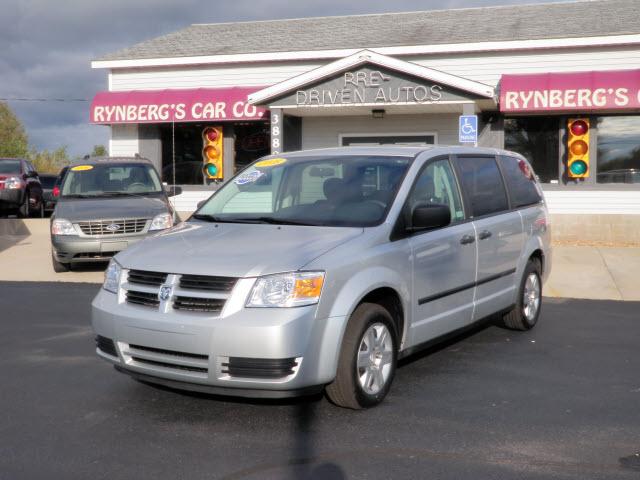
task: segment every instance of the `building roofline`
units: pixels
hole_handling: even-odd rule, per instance
[[[372,47],[368,50],[385,55],[401,56],[414,55],[429,55],[486,52],[501,52],[531,50],[544,50],[635,45],[640,44],[640,34],[625,34],[612,36],[570,37],[526,40],[420,45],[413,45],[382,47]],[[347,48],[343,49],[268,52],[254,53],[198,56],[165,57],[115,60],[95,60],[90,63],[93,69],[145,68],[183,66],[210,64],[228,64],[285,61],[316,60],[334,59],[354,54],[363,49],[360,48]]]

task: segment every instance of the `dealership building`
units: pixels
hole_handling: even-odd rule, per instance
[[[91,105],[90,122],[110,126],[109,153],[114,156],[138,154],[153,160],[167,183],[182,185],[183,193],[175,199],[177,210],[188,211],[241,168],[265,154],[337,146],[389,144],[459,144],[459,116],[478,115],[478,146],[505,148],[522,153],[531,161],[545,192],[558,238],[569,240],[636,241],[640,238],[640,10],[635,0],[605,0],[529,5],[216,24],[200,24],[126,48],[93,61],[91,67],[106,70],[109,90],[97,93]],[[207,134],[215,130],[217,149],[207,149]],[[204,163],[219,162],[214,175],[203,173]]]

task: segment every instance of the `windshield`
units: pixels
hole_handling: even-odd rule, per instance
[[[20,164],[20,160],[0,160],[0,174],[19,174],[21,171]]]
[[[61,193],[63,197],[86,196],[135,195],[140,195],[162,192],[161,183],[156,172],[150,165],[140,164],[111,164],[96,164],[82,165],[69,168],[65,176]]]
[[[282,158],[261,160],[246,169],[226,184],[205,204],[193,215],[196,219],[225,222],[272,223],[336,226],[372,226],[382,222],[411,161],[412,157],[350,156]]]

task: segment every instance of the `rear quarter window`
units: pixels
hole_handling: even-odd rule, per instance
[[[518,208],[539,203],[542,199],[540,188],[535,179],[535,176],[530,166],[522,159],[514,157],[499,157],[499,162],[506,181],[511,203],[513,208]]]

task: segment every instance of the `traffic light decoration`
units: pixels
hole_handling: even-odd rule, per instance
[[[203,172],[206,179],[215,180],[219,180],[223,179],[223,132],[222,127],[213,127],[209,126],[204,129],[202,133],[203,141],[203,149],[202,154],[204,163],[203,168]]]
[[[590,151],[589,136],[590,124],[588,118],[569,118],[567,125],[567,174],[569,178],[585,178],[590,176],[590,168],[589,161]]]

